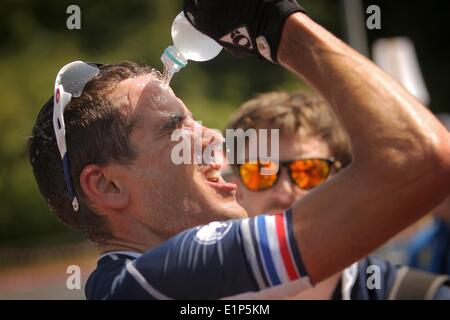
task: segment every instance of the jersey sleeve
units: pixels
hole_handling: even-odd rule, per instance
[[[252,219],[236,220],[225,222],[213,222],[207,225],[188,230],[170,239],[158,247],[147,252],[134,260],[127,261],[123,271],[113,280],[114,286],[110,297],[165,299],[218,299],[237,295],[248,292],[254,292],[298,281],[305,283],[309,283],[305,269],[293,235],[291,213],[289,209],[284,213],[270,216],[262,215]]]

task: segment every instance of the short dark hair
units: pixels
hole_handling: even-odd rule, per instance
[[[74,186],[79,202],[79,211],[75,212],[72,207],[66,186],[61,158],[57,146],[53,125],[53,97],[43,106],[38,115],[30,137],[28,141],[28,153],[33,172],[41,193],[52,210],[62,222],[82,232],[94,243],[105,244],[112,236],[107,219],[96,211],[83,193],[79,179],[82,169],[89,164],[105,165],[113,161],[124,164],[129,164],[136,156],[135,150],[129,140],[129,136],[137,119],[127,114],[122,108],[108,99],[108,95],[123,80],[152,72],[149,67],[141,66],[131,62],[124,61],[119,63],[100,67],[100,73],[86,85],[81,96],[73,99],[66,108],[64,113],[68,154],[70,159],[71,173]]]
[[[232,115],[231,119],[225,129],[243,129],[244,131],[251,128],[258,129],[280,129],[280,136],[290,136],[297,132],[298,129],[303,128],[307,129],[310,134],[322,138],[327,144],[334,158],[340,162],[342,168],[348,166],[351,162],[352,158],[349,140],[341,125],[330,106],[322,97],[315,93],[304,91],[299,91],[291,93],[281,91],[261,94],[246,102]]]

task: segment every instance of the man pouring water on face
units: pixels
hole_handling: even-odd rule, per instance
[[[30,162],[41,191],[53,211],[61,220],[85,233],[103,251],[96,268],[85,287],[88,299],[134,299],[221,298],[290,285],[296,290],[310,287],[361,258],[422,216],[446,196],[450,187],[450,135],[433,115],[401,86],[369,61],[350,48],[308,17],[298,3],[292,0],[185,0],[183,14],[193,26],[223,46],[235,56],[256,55],[279,65],[311,83],[329,102],[350,137],[354,159],[350,166],[294,204],[291,209],[277,215],[260,215],[252,219],[236,201],[236,185],[225,182],[220,175],[220,164],[173,164],[170,155],[176,142],[171,140],[172,131],[183,128],[189,133],[198,126],[189,110],[158,75],[150,69],[128,62],[109,65],[96,65],[78,62],[60,71],[55,87],[55,94],[39,113],[29,145]],[[200,145],[205,149],[218,138],[207,127],[200,127],[204,135]]]

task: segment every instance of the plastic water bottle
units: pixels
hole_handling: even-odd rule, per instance
[[[212,39],[198,31],[186,18],[182,12],[177,15],[172,24],[171,33],[173,41],[173,45],[165,49],[162,55],[161,60],[164,65],[163,79],[166,85],[169,85],[171,79],[174,74],[187,65],[188,60],[199,61],[206,61],[212,59],[218,55],[222,49],[220,45]]]

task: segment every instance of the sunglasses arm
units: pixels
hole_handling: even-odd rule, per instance
[[[70,101],[72,97],[72,95],[68,93],[64,92],[62,85],[58,85],[55,90],[54,100],[53,120],[53,124],[58,147],[62,159],[63,158],[67,150],[66,144],[65,133],[64,110],[67,105]]]
[[[71,177],[69,159],[67,151],[65,129],[64,114],[64,110],[72,98],[71,94],[65,92],[62,85],[55,86],[54,101],[53,119],[53,123],[57,144],[60,154],[62,160],[65,179],[69,196],[71,200],[72,206],[75,211],[79,211],[79,204],[77,198],[75,194]]]

